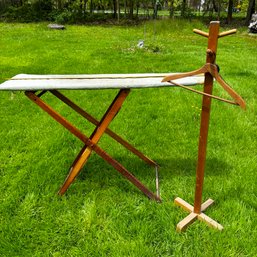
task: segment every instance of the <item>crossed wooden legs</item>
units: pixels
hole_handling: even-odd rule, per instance
[[[118,112],[127,96],[129,94],[129,90],[121,90],[116,97],[108,109],[98,125],[90,137],[90,139],[93,144],[97,144],[101,137],[112,120]],[[71,167],[69,174],[59,192],[61,194],[63,194],[67,189],[81,170],[87,161],[92,151],[92,150],[89,145],[85,145],[80,152],[78,156]]]
[[[95,151],[96,153],[110,164],[119,172],[139,189],[150,198],[157,201],[161,201],[158,190],[158,185],[157,188],[157,195],[152,192],[119,163],[99,147],[97,144],[103,134],[106,132],[116,140],[147,163],[153,166],[158,170],[158,165],[128,143],[109,129],[107,128],[120,109],[130,91],[129,89],[121,89],[112,103],[104,115],[100,122],[99,122],[59,92],[55,90],[50,91],[50,92],[88,120],[96,125],[95,130],[89,138],[87,137],[80,131],[58,113],[43,101],[39,97],[48,91],[43,91],[37,95],[31,91],[24,92],[28,97],[57,121],[61,124],[73,134],[86,144],[81,150],[71,167],[68,175],[63,185],[59,191],[59,194],[64,194],[81,170],[87,161],[92,151]]]

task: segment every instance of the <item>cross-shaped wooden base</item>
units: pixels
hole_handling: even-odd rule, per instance
[[[186,230],[187,227],[191,224],[197,219],[207,223],[208,226],[213,227],[219,230],[223,230],[223,226],[218,223],[214,220],[209,217],[205,214],[202,212],[204,211],[211,205],[215,202],[211,199],[209,199],[201,205],[201,213],[198,214],[194,212],[194,207],[182,199],[178,197],[174,200],[174,203],[190,213],[189,215],[177,224],[177,228],[175,229],[179,232],[182,232]]]

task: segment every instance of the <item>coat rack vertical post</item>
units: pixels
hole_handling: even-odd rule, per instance
[[[187,217],[177,224],[177,231],[184,231],[187,227],[189,225],[198,219],[206,223],[210,226],[219,229],[217,230],[222,230],[223,228],[220,224],[203,213],[214,201],[212,199],[208,199],[207,201],[202,204],[202,197],[204,177],[204,172],[206,159],[206,155],[208,135],[209,124],[211,107],[211,97],[203,94],[202,103],[201,120],[199,141],[198,154],[198,160],[196,172],[196,183],[195,194],[194,207],[182,199],[178,197],[175,200],[175,204],[178,205],[190,213]],[[194,30],[194,32],[208,38],[208,46],[206,59],[206,63],[215,64],[216,55],[218,42],[218,38],[224,36],[232,34],[236,32],[236,30],[232,30],[224,33],[219,34],[219,21],[214,21],[210,23],[209,34],[198,30]],[[204,89],[204,93],[211,95],[213,88],[213,77],[209,72],[205,73]]]

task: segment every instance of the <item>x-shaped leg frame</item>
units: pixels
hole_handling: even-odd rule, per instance
[[[43,91],[36,95],[36,92],[32,91],[25,91],[26,96],[39,106],[39,107],[45,111],[53,118],[67,129],[74,135],[77,137],[85,144],[74,161],[71,167],[68,175],[64,183],[60,189],[58,194],[63,195],[71,184],[81,171],[93,151],[110,164],[120,173],[140,190],[149,198],[157,201],[161,201],[159,194],[158,171],[159,165],[144,155],[130,144],[119,136],[110,130],[108,127],[111,122],[117,114],[130,91],[129,89],[121,89],[105,113],[100,122],[99,122],[89,114],[74,103],[58,91],[56,90],[48,90],[51,93],[78,113],[92,123],[97,126],[89,138],[58,113],[50,106],[43,101],[40,97],[48,91]],[[155,194],[152,192],[141,182],[124,167],[98,146],[97,144],[104,133],[106,133],[133,153],[150,165],[155,167],[156,173],[156,187],[157,193]]]

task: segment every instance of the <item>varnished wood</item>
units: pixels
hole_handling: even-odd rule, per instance
[[[217,69],[214,69],[216,70],[211,72],[212,75],[215,79],[223,88],[235,101],[242,109],[246,109],[246,104],[245,102],[240,95],[235,92],[222,78],[218,73]],[[212,73],[213,72],[215,73]]]
[[[209,36],[209,34],[203,31],[196,29],[194,29],[193,32],[200,35],[208,38]]]
[[[199,69],[198,69],[194,71],[177,74],[167,76],[161,81],[167,82],[167,81],[177,86],[193,92],[199,94],[213,98],[217,100],[236,105],[238,105],[243,109],[247,108],[245,102],[240,95],[233,90],[223,79],[220,75],[218,71],[217,65],[210,63],[206,63],[206,64]],[[190,76],[195,76],[201,74],[205,74],[209,72],[212,76],[223,88],[223,89],[235,100],[233,101],[226,99],[210,94],[203,92],[187,87],[183,86],[173,80],[179,79]],[[208,49],[207,55],[213,51],[209,49]]]
[[[144,161],[150,165],[154,167],[158,166],[158,164],[146,156],[134,147],[128,142],[118,135],[108,128],[105,131],[105,133],[112,137],[115,140]],[[99,121],[98,121],[92,116],[87,112],[81,108],[57,90],[52,90],[48,92],[50,92],[54,95],[59,99],[69,106],[74,110],[93,124],[97,126],[99,125]]]
[[[228,31],[222,32],[218,35],[219,38],[222,37],[234,34],[238,31],[235,29],[233,29]],[[196,29],[194,29],[193,32],[200,35],[208,38],[209,37],[209,33],[207,33],[203,31]]]
[[[231,29],[233,30],[226,31],[219,34],[219,38],[222,37],[234,34],[237,32],[237,29]]]
[[[124,89],[119,91],[119,93],[114,100],[106,112],[98,125],[95,129],[89,139],[93,142],[91,143],[97,144],[101,137],[112,120],[116,115],[120,109],[122,105],[130,91],[129,89]],[[61,189],[60,190],[60,194],[63,194],[74,180],[81,170],[87,161],[92,151],[92,150],[89,146],[85,146],[85,147],[80,154],[78,158],[71,168],[69,173]]]
[[[220,101],[235,105],[239,105],[238,103],[230,100],[226,99],[213,95],[202,92],[189,87],[186,87],[177,83],[172,80],[169,82],[177,86],[195,93],[209,97]]]
[[[30,91],[26,91],[25,94],[25,95],[42,109],[46,112],[54,119],[68,130],[74,135],[78,138],[83,142],[87,142],[89,139],[79,130],[75,127],[68,121],[59,114],[50,106],[45,103],[45,102],[35,95],[35,93]]]
[[[94,151],[102,158],[111,165],[122,175],[132,183],[148,197],[161,203],[160,197],[152,192],[125,168],[108,154],[95,144],[79,130],[75,127],[63,117],[36,95],[35,96],[35,92],[25,92],[26,96],[46,112],[59,123],[67,129],[74,135],[82,141],[85,145],[80,152],[73,164],[74,165],[81,156],[87,146],[88,146]],[[62,194],[61,190],[59,193]]]
[[[183,77],[196,75],[200,73],[205,73],[204,89],[203,92],[199,92],[204,95],[202,99],[201,119],[199,141],[197,166],[196,173],[196,181],[194,205],[191,205],[182,199],[178,197],[175,200],[175,204],[181,207],[191,213],[184,219],[177,224],[177,231],[184,231],[188,225],[189,225],[197,219],[206,223],[206,224],[219,230],[224,229],[221,225],[203,213],[208,207],[214,203],[213,199],[209,199],[202,204],[202,198],[206,157],[207,146],[209,125],[211,106],[211,102],[212,98],[239,105],[241,108],[245,109],[245,102],[222,78],[219,74],[218,68],[215,64],[216,54],[217,52],[218,38],[229,35],[234,34],[237,30],[232,30],[225,32],[219,34],[219,22],[210,22],[209,34],[195,29],[194,32],[203,36],[208,37],[208,45],[206,59],[206,64],[198,70],[180,74],[173,74],[167,77],[162,81],[170,81],[170,83],[174,83],[173,79],[183,78]],[[235,102],[217,97],[212,95],[214,78],[235,101]]]
[[[200,131],[198,153],[198,158],[196,176],[196,184],[194,206],[194,212],[200,215],[201,211],[202,196],[204,177],[204,172],[206,159],[206,155],[208,136],[209,125],[211,106],[211,98],[207,97],[208,96],[203,96],[202,105],[201,118]],[[214,64],[216,56],[218,40],[219,30],[219,22],[211,22],[209,30],[208,47],[214,54],[212,55],[207,54],[206,59],[206,63]],[[204,92],[208,94],[212,94],[213,86],[213,76],[209,73],[205,73]]]

